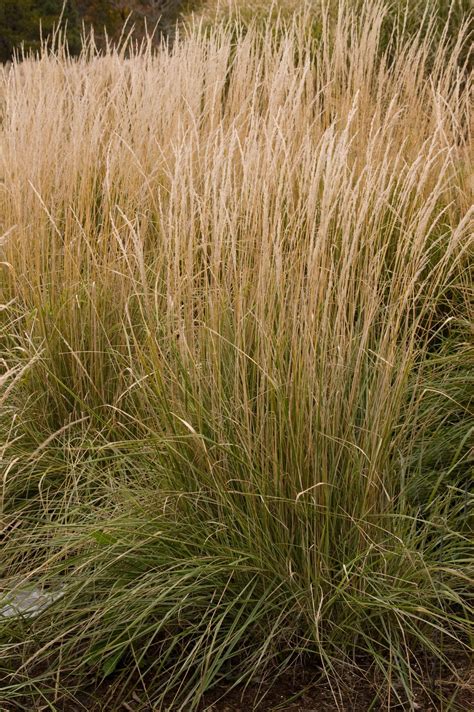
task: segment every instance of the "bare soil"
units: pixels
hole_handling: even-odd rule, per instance
[[[321,681],[321,672],[314,669],[302,669],[281,677],[275,682],[256,680],[247,687],[223,685],[206,694],[198,712],[382,712],[389,709],[416,712],[474,712],[474,664],[464,656],[455,661],[458,672],[458,680],[440,670],[432,669],[426,680],[426,689],[419,689],[410,700],[397,703],[394,696],[389,700],[386,695],[377,694],[384,688],[377,685],[369,668],[360,674],[348,673],[331,683]],[[172,702],[159,709],[148,703],[146,693],[138,680],[132,681],[127,689],[118,686],[118,682],[112,680],[92,689],[58,693],[55,700],[49,695],[39,695],[32,699],[23,698],[13,705],[9,703],[2,703],[0,686],[0,712],[173,712],[176,708]],[[430,701],[429,689],[435,692],[435,688],[441,689],[447,701],[446,706]]]

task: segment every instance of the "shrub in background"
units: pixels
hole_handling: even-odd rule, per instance
[[[80,50],[80,24],[76,6],[74,0],[67,0],[63,7],[63,0],[2,0],[0,7],[0,61],[6,61],[12,58],[14,50],[23,46],[27,50],[39,51],[41,34],[45,40],[53,31],[62,13],[63,22],[67,28],[67,38],[71,52],[76,53]]]

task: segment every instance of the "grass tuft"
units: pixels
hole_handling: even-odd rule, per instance
[[[228,21],[180,29],[173,47],[112,49],[99,56],[88,46],[73,60],[64,48],[19,62],[0,72],[0,406],[1,604],[18,591],[39,589],[50,603],[33,616],[0,616],[1,703],[9,706],[41,698],[52,709],[81,690],[113,678],[118,697],[139,680],[155,709],[196,710],[206,690],[275,678],[299,664],[316,665],[327,678],[339,705],[348,671],[363,671],[372,682],[376,708],[407,710],[421,687],[437,709],[455,709],[445,690],[424,675],[428,659],[459,677],[454,655],[472,650],[472,426],[471,263],[472,255],[472,75],[468,64],[469,16],[464,11],[454,33],[432,24],[392,23],[383,2],[366,2],[357,13],[343,4],[312,15],[311,8],[250,24]]]

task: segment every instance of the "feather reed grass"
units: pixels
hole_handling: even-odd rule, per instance
[[[385,4],[369,1],[357,13],[344,6],[314,16],[311,9],[244,28],[229,22],[180,30],[173,46],[112,49],[99,57],[91,41],[76,60],[62,48],[20,61],[0,75],[1,432],[2,592],[33,586],[62,593],[61,598],[34,618],[0,618],[2,701],[11,703],[40,695],[51,705],[80,686],[113,674],[119,690],[137,673],[155,709],[196,710],[204,692],[224,680],[230,686],[273,677],[303,661],[316,661],[341,704],[346,672],[368,668],[379,709],[411,708],[414,688],[421,684],[440,710],[446,704],[443,689],[428,686],[420,668],[427,657],[458,673],[450,655],[472,647],[472,500],[468,490],[472,450],[472,347],[469,340],[472,239],[472,80],[465,49],[470,40],[467,16],[456,34],[397,30],[381,44]]]

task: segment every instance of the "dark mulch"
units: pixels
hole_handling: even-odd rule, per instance
[[[303,669],[281,677],[274,683],[258,679],[246,687],[240,686],[233,688],[223,685],[206,694],[198,712],[381,712],[388,709],[415,712],[474,712],[474,664],[464,656],[455,661],[459,676],[456,682],[445,672],[433,669],[426,681],[427,688],[440,688],[449,702],[445,706],[434,705],[425,690],[419,689],[410,701],[396,704],[396,699],[378,696],[376,681],[368,668],[364,674],[346,673],[331,684],[321,680],[321,672],[314,669]],[[0,685],[0,712],[172,712],[178,708],[171,701],[159,709],[149,704],[141,683],[135,679],[126,690],[119,686],[119,680],[103,683],[93,690],[62,691],[55,698],[49,694],[20,699],[14,704],[2,702]]]

